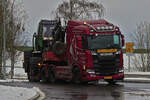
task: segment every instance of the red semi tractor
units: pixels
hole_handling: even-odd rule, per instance
[[[104,80],[111,84],[113,84],[124,79],[123,55],[122,47],[124,46],[124,37],[121,33],[119,27],[112,24],[103,19],[98,20],[84,21],[69,21],[67,27],[64,29],[61,25],[60,21],[54,21],[42,20],[39,25],[38,34],[35,33],[33,36],[33,51],[24,51],[24,66],[25,70],[28,74],[29,81],[48,81],[53,83],[57,80],[64,80],[71,81],[75,83],[86,83],[91,81],[95,81],[103,79]],[[46,31],[46,26],[49,31]]]

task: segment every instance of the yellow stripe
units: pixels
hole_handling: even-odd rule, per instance
[[[108,53],[117,52],[117,49],[98,49],[97,52],[100,53]]]

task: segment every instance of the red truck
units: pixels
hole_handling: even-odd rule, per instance
[[[60,21],[53,22],[53,25],[50,25],[52,22],[47,23],[51,30],[45,38],[44,27],[44,22],[42,26],[40,21],[39,28],[41,25],[41,31],[40,28],[38,34],[35,33],[33,37],[33,50],[24,52],[24,66],[25,70],[28,74],[29,81],[48,81],[53,83],[57,80],[62,80],[71,81],[75,83],[86,83],[91,81],[95,81],[103,79],[110,84],[114,84],[118,81],[123,81],[124,77],[123,56],[123,52],[122,48],[124,45],[124,35],[120,31],[119,27],[112,24],[103,19],[98,20],[84,21],[69,21],[67,27],[65,28],[62,27]],[[39,40],[42,41],[40,44]],[[49,21],[44,21],[47,22]],[[41,43],[41,48],[40,46]]]

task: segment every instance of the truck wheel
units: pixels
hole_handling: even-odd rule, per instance
[[[42,68],[41,73],[41,79],[43,83],[44,81],[44,83],[48,82],[48,80],[46,76],[46,74],[44,68]]]
[[[105,81],[109,83],[107,84],[114,85],[116,84],[116,81],[112,79],[113,80],[107,80]]]
[[[49,69],[48,75],[49,73],[48,80],[50,83],[55,83],[56,80],[54,70],[53,69]]]
[[[73,70],[73,74],[72,79],[73,83],[77,84],[81,83],[81,76],[80,69],[78,68],[74,68]]]

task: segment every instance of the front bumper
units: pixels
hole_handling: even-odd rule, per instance
[[[124,79],[124,73],[120,73],[109,76],[102,76],[94,74],[89,74],[89,73],[84,76],[86,77],[83,77],[83,80],[86,81],[92,81],[104,79],[105,80],[109,79],[114,80],[119,80],[119,81]]]

